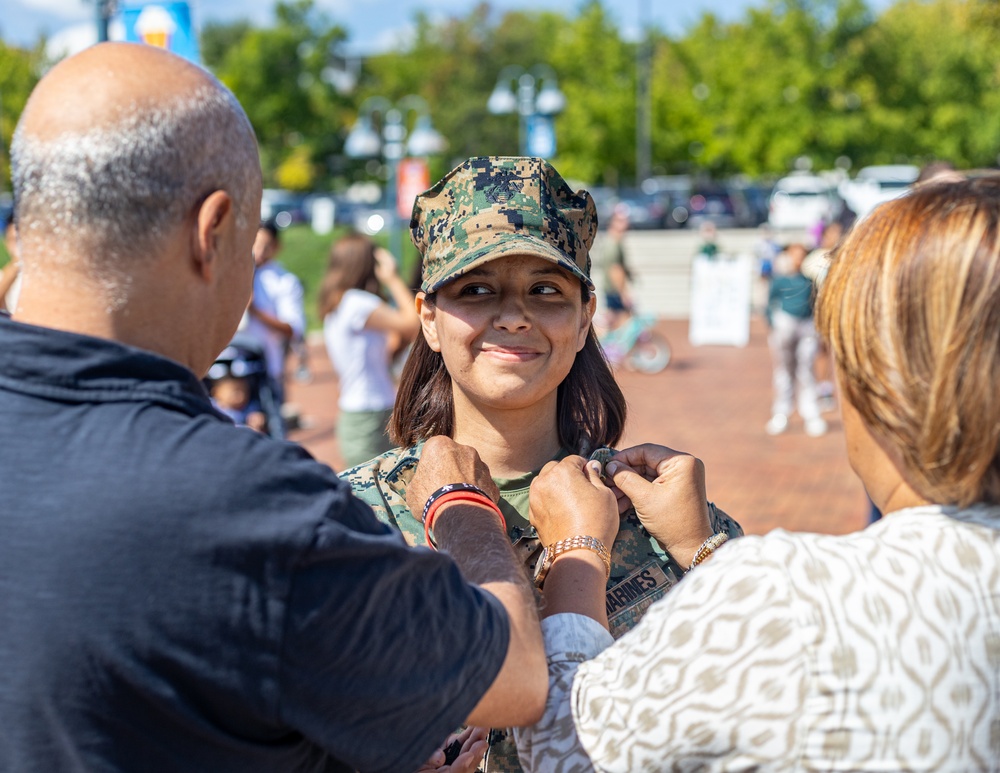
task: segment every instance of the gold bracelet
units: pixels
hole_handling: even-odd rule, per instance
[[[606,579],[610,576],[611,566],[611,559],[609,551],[602,541],[594,537],[585,535],[578,535],[557,542],[544,548],[535,568],[534,581],[537,586],[541,586],[555,559],[561,554],[578,549],[585,549],[593,551],[601,557],[606,569]]]
[[[729,539],[729,535],[725,533],[722,532],[711,535],[697,550],[688,570],[689,571],[705,560]]]

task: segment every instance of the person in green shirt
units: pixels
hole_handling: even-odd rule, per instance
[[[788,269],[772,278],[766,315],[770,330],[768,338],[772,356],[774,397],[771,418],[765,427],[768,434],[777,435],[786,431],[796,392],[799,414],[803,420],[806,434],[816,437],[826,433],[827,425],[820,415],[813,369],[819,345],[813,318],[815,283],[801,272],[808,251],[802,243],[792,243],[785,249],[784,256]]]
[[[590,250],[597,228],[596,208],[587,191],[573,192],[555,169],[541,158],[478,157],[463,163],[415,201],[410,234],[422,257],[422,279],[416,302],[422,330],[404,367],[389,428],[394,449],[342,474],[357,496],[371,505],[378,519],[398,529],[411,545],[426,545],[421,513],[411,512],[405,497],[427,439],[439,434],[476,449],[499,489],[499,504],[511,540],[529,575],[545,573],[544,549],[529,519],[529,485],[547,463],[575,454],[607,461],[621,437],[626,419],[626,402],[591,327],[596,303],[590,275]],[[619,636],[637,623],[646,609],[680,579],[686,569],[671,557],[670,548],[644,527],[621,494],[622,521],[614,544],[589,547],[608,561],[607,606],[613,636]],[[520,771],[512,735],[505,729],[492,730],[485,765],[487,771]],[[714,532],[738,537],[741,528],[721,511],[704,502]]]

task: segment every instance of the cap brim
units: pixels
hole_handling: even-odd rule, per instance
[[[460,262],[460,267],[423,276],[421,288],[424,292],[431,293],[453,280],[484,264],[503,257],[515,255],[524,255],[537,257],[551,261],[577,278],[591,291],[595,291],[595,285],[589,276],[567,255],[544,240],[522,233],[513,234],[509,233],[491,244],[484,245],[466,254]]]

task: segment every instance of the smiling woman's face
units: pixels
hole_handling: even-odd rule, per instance
[[[548,260],[531,256],[506,256],[490,262],[448,283],[437,292],[435,304],[424,303],[424,293],[418,294],[418,305],[425,337],[431,349],[441,353],[452,380],[457,407],[464,402],[480,410],[549,407],[554,418],[557,389],[570,370],[587,337],[595,305],[593,295],[586,304],[582,300],[580,281]]]

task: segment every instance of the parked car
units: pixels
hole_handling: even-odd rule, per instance
[[[371,208],[372,205],[352,200],[342,195],[334,196],[334,221],[335,225],[344,225],[354,227],[356,214],[360,211]]]
[[[843,203],[837,194],[823,178],[809,173],[796,173],[781,179],[777,182],[770,196],[768,222],[771,227],[777,229],[804,229],[812,227],[821,222],[828,222],[837,218],[843,207]]]
[[[729,192],[723,185],[707,184],[695,186],[689,199],[687,224],[693,227],[698,227],[702,222],[710,221],[718,228],[731,228],[737,225],[737,221],[733,202]]]
[[[261,204],[261,220],[273,220],[279,228],[285,228],[294,223],[300,223],[306,221],[305,208],[305,196],[287,190],[267,188],[263,190]]]
[[[854,179],[844,181],[839,187],[840,194],[849,207],[854,211],[859,219],[864,217],[880,204],[905,194],[916,180],[919,174],[919,167],[912,165],[874,165],[861,168]]]
[[[667,227],[668,207],[667,200],[655,193],[648,193],[640,189],[633,188],[620,190],[616,197],[615,208],[622,207],[627,210],[630,221],[630,227],[637,230],[646,229],[659,229]]]
[[[666,212],[664,223],[665,228],[680,228],[685,227],[690,216],[690,199],[692,192],[692,178],[688,175],[657,175],[644,180],[641,187],[645,193],[659,197]]]
[[[773,186],[741,177],[728,180],[726,186],[732,200],[737,226],[747,228],[755,228],[767,221],[769,216],[768,202]]]

